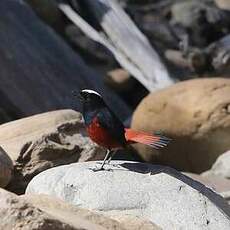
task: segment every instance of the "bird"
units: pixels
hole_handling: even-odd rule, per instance
[[[82,113],[88,135],[92,141],[103,147],[107,149],[106,155],[102,163],[100,168],[97,170],[103,170],[106,163],[109,164],[112,158],[118,149],[124,148],[128,145],[135,143],[139,143],[147,145],[157,149],[167,146],[171,139],[162,135],[158,134],[152,134],[127,128],[123,124],[114,112],[110,108],[106,103],[101,95],[97,92],[91,89],[82,89],[78,95],[80,101],[82,105]]]

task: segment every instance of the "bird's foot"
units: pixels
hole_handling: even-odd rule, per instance
[[[112,169],[106,169],[103,167],[99,167],[101,168],[94,167],[96,168],[90,168],[90,170],[94,171],[92,172],[106,171],[112,171]]]
[[[91,169],[94,173],[95,172],[106,170],[105,169],[101,167],[99,168],[93,168]]]
[[[105,165],[109,165],[111,164],[107,161],[103,164]],[[96,164],[101,165],[104,163],[102,162],[96,162]]]
[[[115,168],[120,168],[122,166],[119,164],[112,164],[110,163],[109,165]]]
[[[121,166],[118,164],[112,164],[111,162],[107,162],[103,165],[108,165],[114,167],[114,168],[118,168]],[[104,164],[101,162],[96,162],[96,164],[100,165]]]

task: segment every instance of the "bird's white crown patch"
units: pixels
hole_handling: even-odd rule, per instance
[[[93,94],[97,95],[101,97],[101,95],[97,92],[93,90],[89,89],[85,89],[80,92],[90,93],[88,94]]]

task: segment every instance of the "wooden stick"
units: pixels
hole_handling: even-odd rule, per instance
[[[166,87],[174,83],[174,80],[170,77],[166,68],[161,61],[159,56],[151,46],[147,39],[140,31],[123,10],[116,1],[98,0],[86,0],[88,6],[95,14],[95,16],[103,29],[102,34],[96,30],[83,19],[67,4],[58,4],[61,11],[90,38],[100,43],[109,49],[113,54],[122,67],[128,71],[150,91]]]

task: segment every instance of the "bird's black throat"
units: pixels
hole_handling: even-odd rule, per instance
[[[85,122],[86,126],[87,125],[91,124],[92,121],[100,111],[102,109],[105,107],[105,103],[102,101],[103,102],[93,101],[84,101],[82,107],[83,105],[83,112],[82,112]]]

